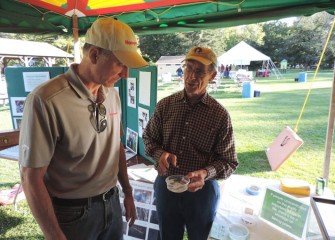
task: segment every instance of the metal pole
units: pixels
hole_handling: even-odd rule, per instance
[[[78,30],[78,19],[77,15],[73,15],[72,17],[73,23],[73,31],[74,49],[74,60],[77,64],[78,63],[80,62],[80,44]]]
[[[335,86],[334,88],[335,82],[335,63],[334,66],[334,70],[332,88],[332,92],[330,100],[329,115],[326,140],[325,154],[324,163],[323,176],[326,180],[326,184],[328,187],[329,173],[330,165],[332,148],[334,132],[334,128],[335,110]]]

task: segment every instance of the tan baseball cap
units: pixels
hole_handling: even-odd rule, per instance
[[[190,49],[185,58],[185,60],[195,60],[205,65],[215,64],[216,67],[217,65],[217,57],[215,53],[209,48],[205,47],[201,47],[197,46]]]
[[[133,31],[128,25],[116,19],[112,18],[101,18],[96,20],[92,25],[87,31],[85,38],[85,42],[104,49],[109,50],[114,54],[121,63],[130,68],[139,68],[149,65],[138,52],[137,44],[137,40]]]

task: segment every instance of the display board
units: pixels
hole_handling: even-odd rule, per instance
[[[127,138],[134,137],[136,140],[136,147],[134,147],[136,153],[141,155],[150,161],[152,161],[144,152],[144,146],[142,138],[143,131],[150,117],[153,112],[157,102],[157,66],[150,66],[145,68],[135,69],[129,69],[129,77],[118,81],[115,86],[119,93],[122,107],[122,121],[124,132],[124,136],[122,139],[123,144],[127,147]],[[14,129],[19,129],[23,113],[24,102],[26,97],[35,87],[43,82],[67,71],[69,67],[21,67],[17,68],[11,67],[7,67],[5,71],[10,108],[13,126]],[[129,130],[127,135],[127,129]]]
[[[31,91],[34,87],[54,77],[67,71],[68,67],[12,67],[6,67],[5,70],[5,75],[7,86],[8,97],[13,127],[15,129],[19,129],[23,113],[24,102],[26,97]]]
[[[127,134],[127,131],[135,134],[135,136],[133,135],[137,140],[137,153],[144,157],[149,161],[154,162],[151,158],[145,155],[144,144],[143,145],[142,134],[144,129],[155,108],[157,101],[157,66],[150,66],[145,68],[135,69],[130,69],[128,78],[118,81],[116,85],[115,85],[119,90],[122,106],[122,122],[125,133],[122,141],[126,147],[127,145],[127,136],[133,136],[131,134]]]

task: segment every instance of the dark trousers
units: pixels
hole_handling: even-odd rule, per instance
[[[103,199],[96,201],[89,199],[86,204],[75,206],[70,206],[58,205],[54,203],[54,207],[57,218],[61,228],[66,236],[68,240],[123,240],[123,231],[122,214],[117,187],[115,192],[104,201]]]
[[[202,189],[196,192],[191,192],[175,193],[168,190],[166,186],[165,179],[167,177],[162,177],[158,176],[155,181],[154,188],[156,200],[156,204],[161,240],[182,240],[186,228],[189,240],[207,240],[214,220],[220,195],[220,190],[216,180],[208,180]]]

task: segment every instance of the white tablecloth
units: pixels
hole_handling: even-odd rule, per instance
[[[238,175],[233,175],[221,184],[221,197],[218,209],[217,217],[214,224],[219,223],[227,226],[232,223],[244,224],[242,220],[242,215],[246,208],[253,209],[255,215],[256,215],[254,223],[250,225],[246,225],[249,230],[249,240],[277,240],[296,239],[278,228],[274,227],[258,217],[261,210],[266,188],[271,187],[279,190],[280,181],[276,180],[272,180]],[[310,212],[310,216],[307,227],[307,236],[303,239],[318,240],[322,240],[322,236],[313,211],[311,207]],[[257,195],[249,195],[246,190],[250,185],[256,185],[260,187],[260,193]],[[326,187],[325,194],[320,197],[333,198],[332,192]],[[310,205],[310,197],[302,197],[296,196],[306,204]],[[314,192],[314,186],[311,186],[311,196],[315,195]],[[230,239],[226,230],[226,236],[218,239]],[[218,238],[209,238],[213,240]]]

